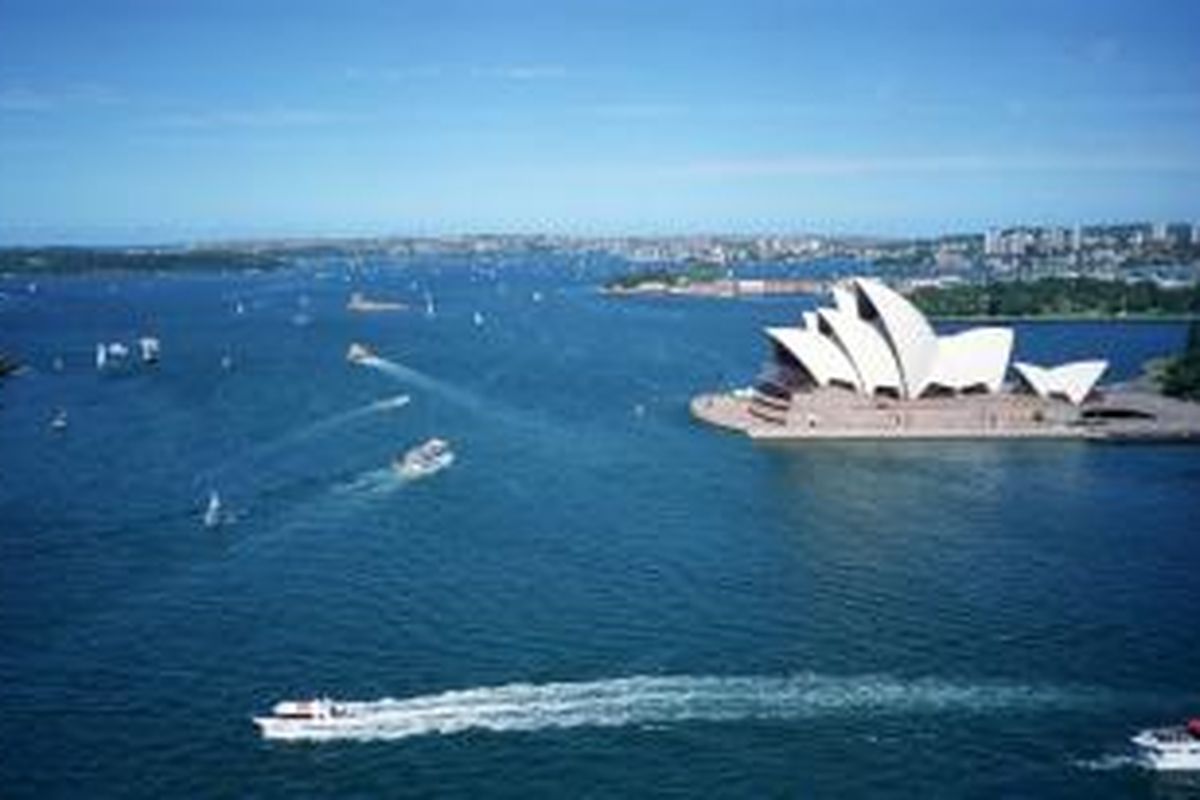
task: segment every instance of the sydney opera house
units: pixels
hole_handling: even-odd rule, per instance
[[[725,395],[704,395],[693,400],[692,411],[703,420],[765,438],[892,438],[1037,437],[1084,435],[1117,420],[1142,424],[1156,416],[1143,408],[1113,406],[1096,388],[1108,365],[1105,360],[1087,360],[1051,366],[1011,361],[1015,336],[1011,328],[987,326],[940,336],[917,307],[878,280],[854,277],[833,288],[833,305],[805,312],[796,326],[766,328],[772,358],[755,386]]]

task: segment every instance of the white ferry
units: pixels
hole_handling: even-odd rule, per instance
[[[1146,730],[1133,737],[1132,741],[1140,749],[1142,756],[1153,769],[1164,771],[1200,771],[1200,718],[1193,718],[1183,725]]]
[[[451,465],[455,457],[446,441],[436,438],[432,438],[423,444],[408,451],[401,457],[397,457],[393,464],[394,470],[403,478],[407,480],[413,480],[431,475]]]
[[[311,700],[283,701],[275,704],[269,716],[254,717],[253,721],[265,739],[303,739],[343,729],[354,718],[347,707],[328,698],[316,698]]]

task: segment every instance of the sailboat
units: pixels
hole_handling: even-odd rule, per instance
[[[425,312],[427,317],[431,318],[436,315],[436,311],[432,294],[428,290],[425,293]]]
[[[203,523],[206,528],[213,528],[219,526],[222,520],[220,495],[214,490],[210,491],[209,500],[203,518]]]
[[[161,350],[160,341],[154,337],[143,337],[138,340],[142,361],[148,364],[157,362],[159,358]]]

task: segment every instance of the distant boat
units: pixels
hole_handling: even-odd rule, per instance
[[[234,362],[232,356],[229,354],[224,354],[221,359],[220,364],[223,370],[229,371],[233,368]]]
[[[436,438],[432,438],[421,445],[411,449],[394,461],[393,468],[404,480],[414,480],[432,475],[450,466],[454,461],[455,457],[446,441]]]
[[[96,347],[96,366],[98,370],[104,370],[118,365],[123,362],[128,357],[130,352],[127,346],[119,342],[113,342],[109,343],[98,343]]]
[[[376,356],[365,346],[357,342],[351,344],[348,349],[346,356],[347,361],[351,363],[360,364]]]
[[[1195,718],[1182,725],[1143,731],[1131,739],[1139,749],[1142,756],[1154,769],[1162,771],[1200,771],[1200,718]]]
[[[353,292],[347,304],[347,310],[355,312],[365,313],[380,312],[402,311],[407,309],[406,305],[400,302],[369,299],[361,292]]]
[[[425,313],[427,317],[431,318],[436,315],[436,310],[433,295],[427,291],[425,293]]]
[[[161,348],[159,339],[152,337],[143,337],[138,340],[142,362],[148,364],[157,362],[160,356]]]
[[[235,306],[235,313],[240,316],[245,314],[245,308],[244,304],[240,301],[238,301]]]
[[[273,705],[270,715],[253,717],[254,724],[258,726],[263,737],[269,739],[297,739],[353,729],[355,725],[362,725],[365,719],[351,707],[337,703],[327,698],[316,698],[311,700],[283,701]]]
[[[65,431],[68,426],[68,416],[66,410],[59,408],[56,412],[51,421],[50,426],[51,430],[58,432]]]
[[[218,526],[222,523],[221,503],[219,495],[215,490],[210,492],[209,499],[203,518],[204,527],[209,528],[213,528]]]
[[[475,311],[473,315],[473,322],[476,327],[483,327],[485,320],[484,315],[479,311]]]

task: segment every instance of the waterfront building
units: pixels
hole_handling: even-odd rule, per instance
[[[795,327],[774,327],[765,329],[774,353],[773,371],[767,377],[776,388],[792,392],[811,387],[837,386],[870,396],[885,396],[907,400],[951,394],[1000,392],[1007,373],[1014,340],[1012,328],[991,326],[974,328],[948,335],[937,335],[923,314],[911,302],[876,279],[856,278],[832,289],[834,305],[804,313],[801,324]],[[1034,387],[1048,386],[1059,392],[1065,379],[1071,390],[1063,393],[1077,403],[1086,396],[1103,371],[1071,369],[1051,372],[1053,378],[1043,381],[1041,375],[1025,382]]]
[[[905,298],[876,279],[854,278],[832,287],[832,305],[804,311],[797,325],[766,328],[772,357],[754,385],[730,392],[701,394],[690,403],[693,414],[703,421],[760,439],[971,439],[975,438],[1200,439],[1200,406],[1168,398],[1136,386],[1096,388],[1108,365],[1104,359],[1093,359],[1051,366],[1020,362],[1011,364],[1013,381],[1007,382],[1015,337],[1010,327],[988,325],[939,336],[922,313]]]

